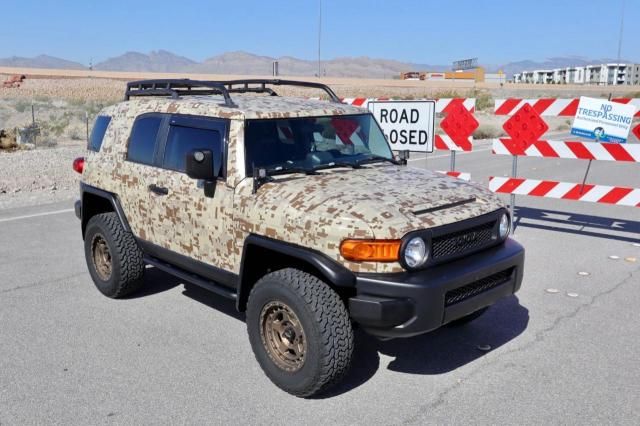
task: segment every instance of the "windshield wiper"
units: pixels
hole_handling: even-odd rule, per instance
[[[387,158],[382,156],[373,155],[368,157],[361,160],[356,160],[355,163],[359,166],[366,164],[370,164],[380,162],[389,162],[395,165],[396,165],[400,164],[398,162],[391,158]]]
[[[307,168],[295,166],[280,166],[269,169],[265,169],[268,176],[272,176],[285,174],[298,173],[309,175],[317,174],[315,168]]]
[[[260,186],[267,182],[273,181],[272,176],[297,173],[308,175],[318,175],[317,171],[330,168],[338,167],[361,168],[360,164],[348,162],[332,162],[325,164],[316,166],[309,168],[294,166],[278,166],[269,169],[254,167],[253,180],[253,193],[256,193]]]
[[[344,167],[350,168],[357,169],[361,168],[361,165],[356,163],[348,162],[331,162],[329,163],[320,165],[313,167],[313,170],[322,170],[331,168]]]
[[[309,175],[317,174],[316,170],[306,168],[290,166],[279,166],[268,169],[264,168],[260,168],[253,165],[253,193],[255,194],[257,191],[264,183],[273,181],[272,176],[278,175],[298,173]]]

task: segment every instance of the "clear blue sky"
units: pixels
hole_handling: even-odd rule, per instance
[[[407,0],[323,0],[322,58],[362,55],[428,64],[449,64],[452,60],[477,56],[483,64],[497,64],[524,59],[540,60],[554,56],[577,55],[591,58],[616,57],[622,0],[459,0],[455,1]],[[88,0],[46,1],[2,1],[0,32],[0,56],[33,56],[43,53],[87,64],[92,56],[95,63],[128,51],[147,52],[163,48],[199,61],[226,51],[240,50],[271,56],[287,55],[308,59],[317,58],[317,36],[318,0],[152,1]],[[622,57],[640,62],[640,0],[626,0],[625,21]]]

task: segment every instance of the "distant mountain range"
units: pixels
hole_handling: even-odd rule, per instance
[[[98,70],[121,71],[145,71],[225,74],[254,75],[270,75],[272,71],[272,65],[274,61],[278,61],[280,75],[299,76],[315,76],[318,72],[318,65],[316,60],[305,60],[288,56],[276,58],[258,55],[240,51],[223,53],[198,62],[189,59],[166,51],[160,50],[146,54],[135,52],[128,52],[120,56],[95,64],[94,69]],[[346,57],[321,61],[322,74],[341,77],[391,78],[399,75],[400,72],[415,69],[425,69],[444,70],[447,66],[438,66],[409,64],[398,61],[365,57]]]
[[[81,64],[75,62],[46,55],[40,55],[32,58],[14,56],[7,58],[0,58],[0,66],[21,68],[19,67],[32,68],[40,68],[63,69],[79,69],[86,68]]]
[[[300,59],[287,56],[277,58],[262,56],[240,51],[223,53],[200,62],[163,50],[148,53],[130,52],[95,64],[93,68],[97,70],[143,72],[207,73],[216,74],[271,75],[273,61],[278,60],[280,75],[301,76],[312,76],[318,73],[318,61]],[[450,65],[437,65],[415,64],[392,60],[363,57],[343,57],[322,61],[322,73],[330,76],[347,77],[393,78],[403,71],[442,71],[450,69]],[[501,70],[509,76],[525,70],[559,68],[569,66],[581,66],[591,64],[616,62],[616,59],[591,59],[574,56],[553,57],[541,62],[525,60],[499,65],[485,65],[488,72]],[[32,58],[18,57],[0,58],[0,66],[12,67],[70,69],[88,69],[86,65],[46,55],[40,55]]]

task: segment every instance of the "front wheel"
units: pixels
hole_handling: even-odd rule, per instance
[[[353,351],[353,333],[348,312],[338,294],[317,277],[296,269],[283,269],[266,275],[257,282],[250,294],[247,310],[247,326],[250,342],[257,360],[264,371],[273,383],[285,391],[299,397],[309,397],[324,391],[341,379],[349,368]]]

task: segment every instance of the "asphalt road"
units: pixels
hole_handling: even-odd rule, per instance
[[[461,328],[447,328],[411,339],[380,342],[359,332],[353,368],[344,383],[329,394],[313,400],[296,399],[275,388],[261,371],[251,352],[242,316],[234,313],[233,304],[153,269],[147,270],[145,291],[128,299],[115,301],[99,295],[87,273],[78,223],[68,202],[0,212],[0,424],[284,424],[560,424],[638,424],[640,420],[640,329],[640,245],[640,209],[519,197],[515,238],[527,248],[523,288],[516,296],[503,300],[475,322]],[[580,182],[587,163],[578,160],[520,159],[520,176]],[[458,169],[471,172],[475,180],[486,183],[486,175],[506,175],[511,171],[510,158],[493,156],[481,143],[475,153],[458,155]],[[589,182],[640,187],[639,166],[601,162],[592,165]],[[429,168],[444,169],[449,164],[447,156],[433,156],[428,161]],[[424,160],[414,160],[412,166],[424,166]]]

